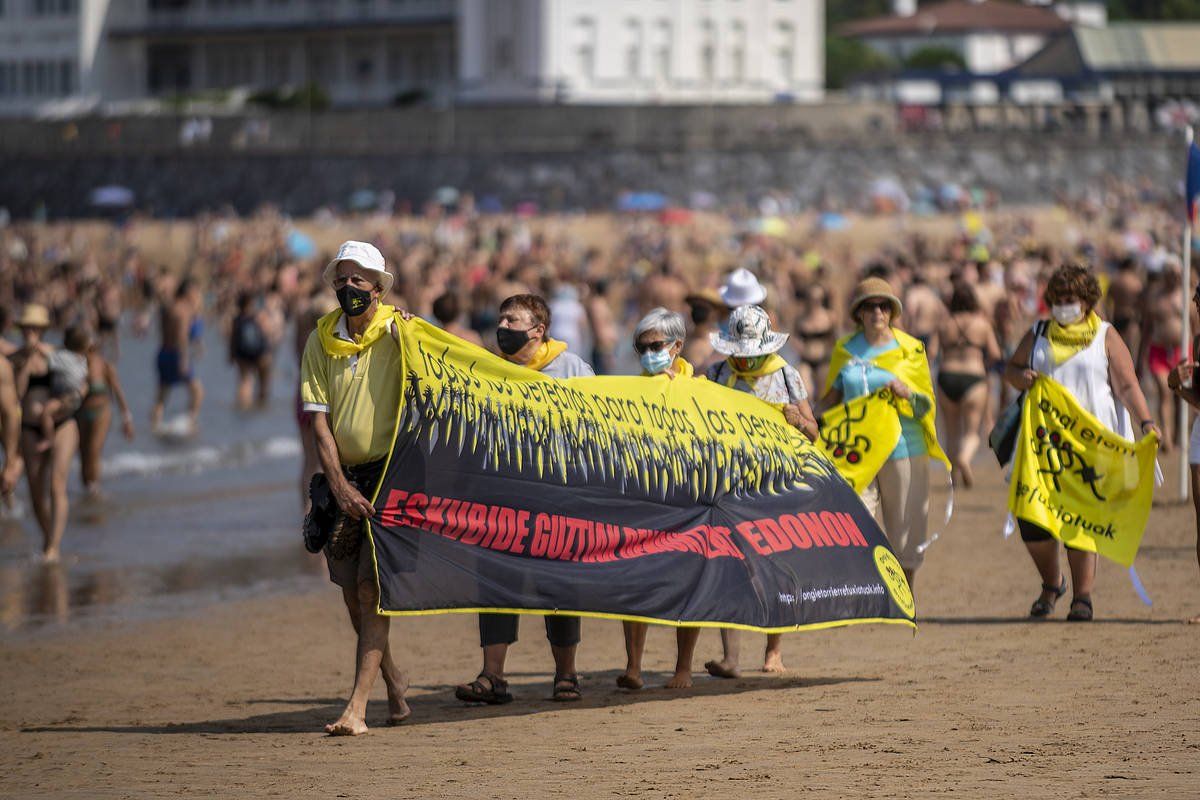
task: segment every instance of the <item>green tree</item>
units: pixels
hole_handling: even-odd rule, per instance
[[[827,88],[834,89],[844,88],[854,76],[866,73],[889,72],[896,66],[894,61],[857,40],[828,35],[825,42],[825,71]]]
[[[919,49],[910,54],[904,61],[904,66],[913,69],[951,71],[966,71],[966,64],[962,55],[954,49],[942,46],[928,46]]]

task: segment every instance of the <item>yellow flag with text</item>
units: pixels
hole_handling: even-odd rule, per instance
[[[1080,405],[1060,384],[1042,375],[1026,395],[1010,487],[1009,508],[1015,517],[1037,524],[1070,547],[1098,553],[1124,566],[1133,565],[1151,508],[1158,437],[1153,433],[1134,443],[1114,433]]]
[[[860,493],[870,484],[899,442],[901,435],[900,412],[906,402],[899,399],[888,389],[884,388],[872,394],[859,397],[831,408],[823,414],[819,443],[840,474]]]

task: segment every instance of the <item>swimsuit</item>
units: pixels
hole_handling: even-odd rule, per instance
[[[156,364],[160,386],[167,387],[182,383],[187,383],[193,378],[190,370],[185,371],[180,368],[181,352],[173,348],[163,348],[158,352]]]
[[[978,383],[986,379],[986,375],[971,373],[942,370],[938,372],[937,381],[938,386],[950,401],[957,403],[961,401],[970,390]],[[958,348],[976,348],[986,357],[986,348],[971,342],[965,335],[957,318],[950,316],[958,330],[959,338],[952,346]]]
[[[1160,375],[1169,373],[1182,359],[1182,350],[1177,344],[1169,347],[1152,343],[1148,349],[1147,362],[1152,374]]]

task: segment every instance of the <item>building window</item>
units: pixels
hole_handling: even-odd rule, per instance
[[[596,42],[596,22],[590,17],[580,17],[576,23],[576,63],[578,74],[583,78],[590,81],[595,78]]]
[[[514,66],[513,40],[511,36],[502,35],[496,37],[493,42],[492,62],[494,72],[502,74],[511,74]]]
[[[716,79],[716,46],[715,25],[711,19],[704,19],[701,24],[700,70],[702,81],[710,83]]]
[[[640,76],[641,70],[642,30],[640,21],[633,19],[626,21],[626,39],[625,64],[627,77],[636,78]]]
[[[278,87],[286,85],[293,81],[292,64],[292,48],[290,44],[281,42],[267,44],[263,47],[264,57],[264,77],[266,85],[270,87]]]
[[[672,55],[672,29],[670,21],[664,19],[658,21],[654,29],[654,56],[655,62],[654,66],[656,77],[667,82],[671,79],[672,71],[671,59]]]
[[[33,16],[69,15],[78,12],[78,0],[32,0],[30,7],[31,12]]]
[[[776,37],[778,41],[775,51],[775,58],[777,77],[778,81],[784,85],[791,85],[794,79],[794,28],[790,23],[782,22],[776,24]]]
[[[405,39],[394,37],[389,39],[387,45],[386,68],[388,81],[392,83],[402,83],[406,80],[408,72],[408,65],[407,50],[405,46]]]

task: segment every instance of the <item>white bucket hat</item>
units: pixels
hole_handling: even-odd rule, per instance
[[[720,297],[726,305],[732,308],[741,306],[761,304],[767,298],[767,291],[759,282],[755,275],[747,269],[739,268],[729,275],[720,290]]]
[[[350,240],[343,243],[336,256],[326,267],[323,273],[323,278],[326,283],[331,285],[336,276],[337,264],[342,261],[351,261],[363,268],[375,274],[382,287],[381,294],[386,294],[392,287],[394,280],[394,276],[386,270],[384,259],[380,251],[374,246],[368,243]]]
[[[771,331],[769,316],[761,307],[754,305],[747,305],[736,308],[731,314],[725,329],[710,334],[710,342],[716,351],[725,355],[737,357],[752,357],[770,354],[779,350],[788,339],[788,334]]]

